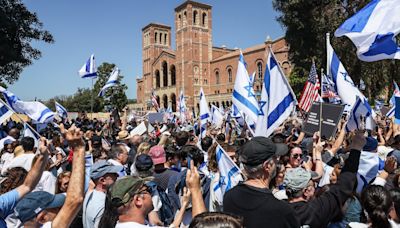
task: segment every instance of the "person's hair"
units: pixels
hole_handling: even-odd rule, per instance
[[[167,145],[169,146],[165,147],[166,160],[169,161],[167,160],[173,159],[175,154],[176,148],[172,145]]]
[[[392,205],[392,199],[388,190],[381,186],[374,185],[370,185],[362,192],[361,199],[361,203],[363,207],[368,214],[368,216],[372,223],[372,227],[377,228],[390,228],[391,226],[388,219],[388,214],[390,209]]]
[[[218,145],[218,144],[216,141],[208,150],[208,170],[215,173],[218,172],[218,165],[216,157],[216,149]]]
[[[102,154],[102,150],[104,149],[101,148],[93,148],[92,152],[93,160],[96,161],[100,158]]]
[[[197,146],[191,145],[186,145],[182,147],[180,151],[180,158],[183,159],[187,158],[188,156],[194,161],[194,165],[197,166],[203,163],[204,161],[204,156],[202,152]]]
[[[224,133],[220,133],[216,136],[216,140],[220,142],[225,142],[225,134]]]
[[[285,136],[281,133],[277,133],[273,135],[272,138],[271,138],[274,143],[285,143]]]
[[[396,188],[394,188],[389,191],[393,201],[395,211],[398,217],[400,216],[400,189]]]
[[[108,154],[108,158],[112,159],[116,159],[120,154],[124,152],[123,147],[123,145],[121,144],[116,144],[112,146],[111,149]]]
[[[0,195],[1,195],[10,191],[16,188],[21,185],[24,181],[28,173],[24,168],[20,167],[16,167],[9,169],[7,172],[7,174],[2,181],[0,185]]]
[[[106,196],[104,211],[99,223],[99,228],[104,228],[115,227],[116,224],[118,220],[118,208],[115,208],[113,205],[111,198],[111,194],[109,190],[108,189]]]
[[[243,228],[244,226],[243,222],[243,218],[236,215],[229,214],[220,212],[204,212],[194,217],[189,226],[189,228]]]
[[[181,147],[185,145],[188,141],[189,140],[189,136],[190,136],[188,132],[184,131],[180,131],[182,132],[178,132],[175,136],[175,139],[177,146]]]
[[[58,175],[57,178],[55,193],[56,194],[61,193],[61,188],[60,190],[62,181],[63,178],[68,177],[70,178],[71,176],[71,172],[69,171],[64,171]]]
[[[57,134],[58,135],[54,135],[52,138],[52,143],[54,146],[55,147],[60,147],[62,146],[61,141],[61,136]]]
[[[208,151],[208,149],[212,146],[213,142],[213,139],[211,137],[208,136],[204,137],[201,141],[201,147],[203,151]]]
[[[26,136],[27,137],[23,137],[20,141],[21,144],[25,152],[26,151],[33,151],[34,147],[34,139],[32,137]]]
[[[151,146],[148,142],[144,142],[140,144],[137,149],[137,155],[144,154],[142,153],[147,154],[148,154],[149,150],[150,150]]]
[[[393,184],[395,188],[399,188],[400,186],[399,180],[400,176],[400,173],[397,173],[393,178]]]

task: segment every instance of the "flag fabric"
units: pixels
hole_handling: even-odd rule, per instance
[[[180,91],[179,102],[179,108],[180,118],[182,122],[185,122],[186,120],[186,105],[183,89]]]
[[[320,85],[315,64],[313,61],[311,68],[308,79],[306,82],[305,86],[304,86],[302,94],[300,98],[299,105],[298,103],[299,108],[306,112],[308,112],[312,105],[314,101],[320,101],[320,94],[319,96]]]
[[[380,100],[375,99],[375,109],[374,107],[375,111],[380,111],[384,104],[384,102]]]
[[[254,85],[255,78],[255,74],[257,73],[253,72],[250,76],[249,74],[249,80],[252,86],[253,85]]]
[[[12,116],[13,112],[6,107],[7,106],[2,103],[0,103],[0,125],[4,123],[6,121]]]
[[[372,113],[372,111],[370,107],[367,102],[365,103],[364,104],[363,100],[358,97],[357,98],[356,102],[352,110],[350,113],[350,117],[346,125],[346,129],[348,132],[351,131],[358,129],[365,129],[366,125],[366,120]]]
[[[43,104],[40,102],[35,101],[31,102],[21,101],[19,98],[9,91],[4,89],[5,88],[0,87],[0,91],[3,95],[9,107],[11,107],[14,111],[14,112],[27,115],[30,118],[36,123],[47,123],[52,121],[54,117],[54,113],[48,108]]]
[[[97,71],[96,67],[94,54],[93,53],[90,57],[82,67],[79,71],[78,73],[81,77],[82,78],[90,78],[97,77]]]
[[[400,92],[400,90],[396,82],[394,81],[393,80],[394,91],[392,96],[389,102],[392,106],[394,106],[396,102],[395,101],[395,94]]]
[[[69,117],[68,116],[68,113],[66,109],[67,108],[65,108],[60,104],[56,101],[55,100],[55,105],[56,111],[60,117],[65,118]]]
[[[359,89],[363,91],[367,88],[366,87],[365,82],[361,79],[360,78]]]
[[[119,85],[118,84],[118,79],[119,71],[118,67],[115,67],[111,73],[108,80],[107,81],[100,91],[98,95],[99,97],[103,97],[104,96],[107,89],[111,87]]]
[[[395,112],[396,106],[394,106],[386,113],[386,117],[390,118],[394,116]]]
[[[267,61],[263,84],[264,83],[261,94],[260,105],[256,127],[255,136],[263,136],[267,137],[271,135],[275,129],[283,123],[291,114],[297,103],[296,98],[283,72],[279,66],[271,49]]]
[[[240,170],[223,149],[219,144],[216,149],[216,159],[218,164],[219,174],[220,174],[219,181],[215,183],[212,187],[217,200],[218,204],[222,205],[223,201],[223,197],[226,192],[237,185],[239,182],[243,181]]]
[[[206,135],[207,123],[210,119],[210,113],[208,105],[206,100],[205,95],[202,88],[200,90],[199,104],[200,108],[200,134],[201,138],[204,138]]]
[[[366,151],[362,151],[360,155],[358,172],[357,173],[357,190],[356,188],[357,193],[361,193],[364,188],[369,184],[371,180],[377,176],[378,172],[384,168],[384,161],[379,158],[379,154],[377,153],[370,152]]]
[[[238,118],[242,117],[242,116],[239,110],[236,106],[237,105],[232,104],[231,109],[230,116],[234,118]]]
[[[154,89],[152,89],[151,96],[152,104],[154,108],[155,108],[158,113],[159,110],[159,104],[158,104],[156,96],[154,92]]]
[[[322,88],[321,86],[322,93],[321,91],[322,96],[323,97],[321,98],[328,99],[329,103],[338,104],[342,103],[341,102],[340,98],[336,92],[334,83],[327,75],[323,74],[322,73],[321,80]]]
[[[32,130],[25,122],[24,124],[24,137],[32,137],[34,140],[34,148],[35,146],[38,150],[39,148],[39,141],[40,135],[38,135],[32,131]]]
[[[211,105],[211,122],[214,126],[219,127],[221,127],[223,123],[223,113],[221,113],[221,110],[217,107],[215,105]]]
[[[257,122],[258,112],[259,108],[258,104],[253,87],[252,83],[250,82],[247,70],[246,70],[244,58],[242,53],[240,53],[237,72],[235,82],[232,98],[232,101],[235,106],[250,118],[253,122]]]
[[[394,123],[396,124],[400,124],[400,93],[396,93],[395,95],[395,99],[396,103],[394,107],[396,107],[393,109],[395,109],[394,113],[395,121]]]
[[[387,59],[400,59],[400,49],[396,42],[396,37],[400,32],[400,5],[398,0],[372,0],[369,4],[345,21],[335,32],[335,37],[347,36],[353,42],[357,49],[357,54],[360,60],[369,62]]]

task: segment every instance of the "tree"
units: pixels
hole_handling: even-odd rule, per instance
[[[127,90],[127,86],[121,83],[123,76],[119,74],[118,79],[118,85],[107,89],[104,97],[100,98],[101,102],[100,104],[107,107],[117,108],[120,112],[128,104],[128,100],[125,91]],[[99,66],[97,70],[98,76],[97,80],[94,86],[94,91],[96,97],[101,89],[105,84],[116,65],[105,62]]]
[[[339,0],[335,1],[327,0],[273,0],[273,7],[282,14],[276,19],[286,28],[285,38],[290,47],[289,56],[290,60],[295,66],[293,72],[303,72],[303,75],[297,74],[299,76],[307,78],[312,61],[314,59],[317,67],[324,68],[326,61],[326,32],[331,34],[331,43],[340,59],[343,63],[355,84],[359,84],[360,78],[364,80],[367,86],[365,94],[371,98],[374,98],[382,93],[383,89],[394,79],[398,78],[399,67],[394,61],[388,60],[384,60],[372,63],[360,61],[356,55],[356,49],[352,42],[346,37],[337,38],[333,36],[335,30],[347,19],[367,4],[370,0]]]
[[[36,14],[29,11],[23,3],[19,0],[0,0],[0,79],[1,82],[7,82],[11,84],[17,80],[24,67],[31,65],[33,60],[38,60],[41,56],[41,52],[31,46],[31,41],[43,41],[47,43],[53,43],[54,40],[51,34],[47,31],[42,29],[43,25],[39,20]]]

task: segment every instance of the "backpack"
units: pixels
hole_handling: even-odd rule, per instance
[[[157,192],[161,201],[162,205],[158,212],[159,219],[163,222],[164,222],[164,225],[169,225],[173,222],[174,218],[174,210],[172,204],[169,199],[165,190],[153,182],[150,182],[146,184],[146,185],[151,188],[153,192]]]

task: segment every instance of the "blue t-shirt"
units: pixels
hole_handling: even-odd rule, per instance
[[[20,197],[18,192],[15,188],[14,190],[8,192],[2,195],[0,195],[0,228],[7,227],[6,225],[5,218],[12,213],[13,213],[13,209],[14,209]]]

